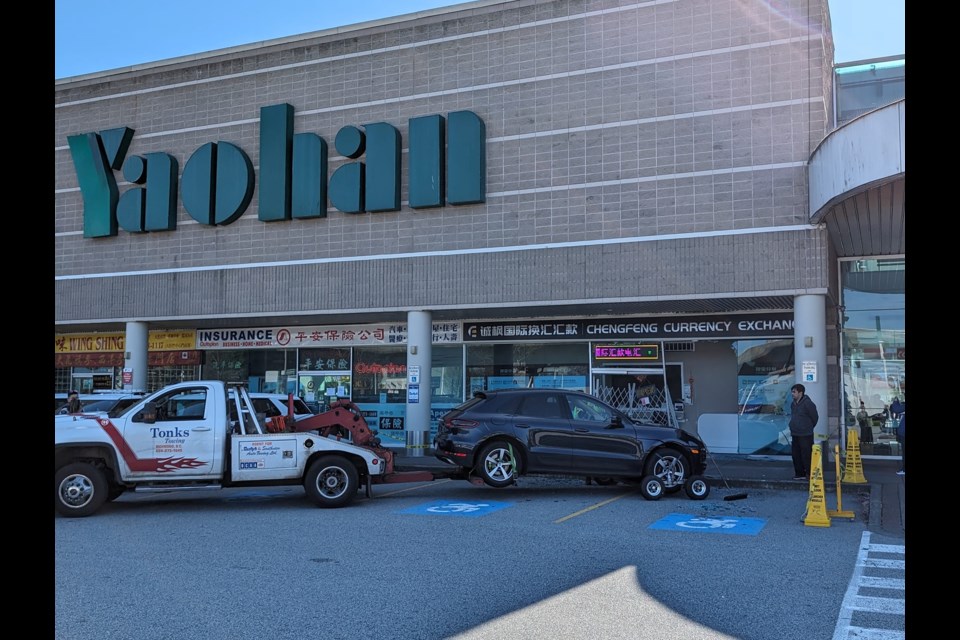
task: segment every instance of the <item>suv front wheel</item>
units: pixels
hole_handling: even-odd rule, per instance
[[[669,494],[679,492],[683,487],[685,482],[690,475],[687,462],[683,455],[674,449],[666,448],[651,453],[646,468],[646,474],[655,476],[660,479],[664,487],[664,492]]]

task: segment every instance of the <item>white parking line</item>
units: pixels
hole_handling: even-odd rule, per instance
[[[864,575],[864,572],[877,569],[905,571],[905,560],[869,557],[871,553],[898,554],[905,557],[905,549],[903,545],[892,545],[870,544],[870,532],[865,531],[862,536],[856,564],[841,607],[833,640],[904,640],[905,630],[872,628],[851,625],[854,612],[861,612],[898,615],[905,616],[905,597],[866,596],[858,594],[861,588],[885,589],[903,591],[905,587],[905,579],[901,577],[883,577]]]

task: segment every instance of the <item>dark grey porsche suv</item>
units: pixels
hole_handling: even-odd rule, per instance
[[[474,397],[441,417],[434,445],[435,456],[442,461],[459,466],[493,488],[512,485],[517,477],[528,474],[573,475],[593,478],[602,484],[620,481],[640,484],[641,492],[647,499],[658,499],[664,493],[672,493],[684,488],[691,499],[704,499],[710,490],[704,478],[707,451],[703,442],[696,436],[681,429],[637,422],[595,397],[585,393],[567,390],[522,388],[475,392]]]

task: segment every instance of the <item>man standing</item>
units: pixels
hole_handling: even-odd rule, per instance
[[[71,390],[68,394],[68,399],[66,407],[66,413],[73,414],[81,412],[81,404],[77,390]]]
[[[899,420],[896,432],[896,438],[900,446],[901,466],[897,473],[899,475],[905,475],[905,410]]]
[[[794,480],[809,480],[811,471],[811,464],[814,429],[819,419],[818,412],[814,402],[806,395],[804,385],[797,383],[790,388],[793,399],[791,406],[791,414],[789,425],[792,442],[791,452],[795,473]]]
[[[905,412],[905,405],[901,402],[899,398],[895,396],[891,404],[889,409],[890,413],[890,417],[894,420],[899,420],[900,416]]]

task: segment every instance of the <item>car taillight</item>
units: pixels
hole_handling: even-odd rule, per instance
[[[455,418],[447,421],[446,424],[449,429],[469,429],[477,427],[480,423],[478,421],[459,418]]]

